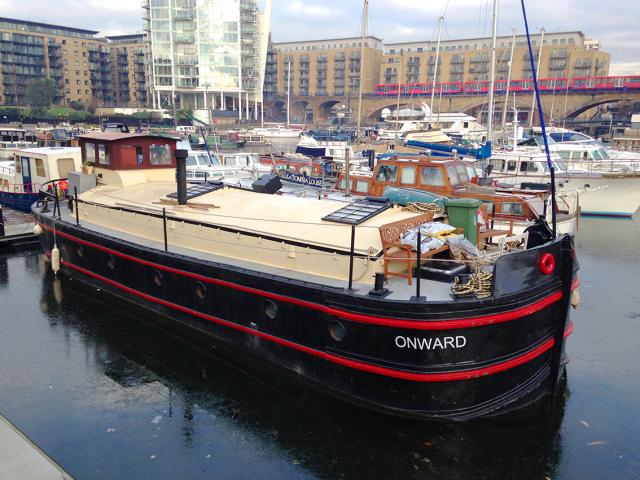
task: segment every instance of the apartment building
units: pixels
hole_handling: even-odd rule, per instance
[[[152,104],[156,108],[167,108],[174,105],[180,108],[188,108],[198,111],[201,118],[208,119],[210,111],[237,111],[239,118],[258,118],[258,105],[262,100],[271,1],[267,0],[264,12],[258,12],[257,0],[166,0],[144,0],[146,27],[151,46],[150,75],[153,92]]]
[[[119,46],[121,37],[98,38],[96,31],[0,17],[0,105],[27,106],[26,90],[31,81],[49,77],[56,85],[54,103],[66,106],[76,100],[88,105],[105,106],[145,106],[147,95],[140,92],[146,88],[143,74],[141,82],[133,90],[124,88],[125,76],[129,85],[136,83],[136,61],[140,58],[135,52],[145,51],[147,47],[142,35],[128,36],[124,47]],[[125,48],[133,54],[127,57],[127,65],[123,63],[124,59],[117,59],[118,48]]]
[[[363,92],[373,92],[379,77],[379,71],[383,56],[383,44],[380,38],[369,36],[365,38],[363,59],[361,56],[362,38],[341,38],[325,40],[273,43],[273,57],[270,64],[269,78],[275,78],[275,89],[278,95],[285,96],[289,87],[290,94],[300,96],[323,96],[327,95],[344,96],[353,96],[359,93],[361,67],[363,72]]]
[[[610,54],[600,50],[598,41],[586,39],[583,32],[557,32],[533,35],[531,39],[536,68],[542,39],[542,57],[538,78],[552,78],[598,76],[608,76],[610,61]],[[489,79],[491,55],[491,38],[470,38],[464,39],[442,41],[438,55],[437,81],[450,82],[462,82]],[[384,56],[380,69],[379,82],[384,84],[399,83],[427,83],[432,81],[436,70],[436,41],[432,42],[410,42],[386,44]],[[516,35],[511,78],[516,79],[532,79],[532,72],[526,38],[524,35]],[[496,79],[507,79],[509,71],[509,59],[511,54],[512,36],[501,36],[497,38],[496,63]]]
[[[110,36],[106,38],[111,48],[111,57],[114,62],[113,66],[114,78],[114,92],[117,105],[127,105],[146,106],[148,102],[148,95],[146,81],[146,71],[145,67],[148,48],[143,33],[130,35]]]

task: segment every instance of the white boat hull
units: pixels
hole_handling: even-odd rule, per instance
[[[580,194],[579,201],[582,215],[594,215],[624,217],[631,217],[640,207],[640,176],[625,176],[623,177],[605,177],[591,178],[587,177],[573,178],[566,183],[562,188],[568,191],[583,189],[588,185],[590,189]]]

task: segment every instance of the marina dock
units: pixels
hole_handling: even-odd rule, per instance
[[[9,249],[14,250],[27,249],[38,245],[38,241],[32,230],[35,224],[32,216],[28,214],[8,207],[0,206],[0,250],[5,250]]]
[[[0,415],[0,478],[4,480],[23,479],[41,480],[56,479],[61,480],[73,478],[67,473],[6,419]]]

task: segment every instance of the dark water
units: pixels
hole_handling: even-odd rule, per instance
[[[280,479],[284,478],[445,479],[640,479],[640,222],[582,219],[578,242],[581,265],[581,307],[574,314],[575,330],[569,341],[568,391],[560,417],[539,425],[504,427],[438,425],[395,419],[364,411],[308,389],[290,384],[272,376],[259,379],[143,323],[101,292],[79,293],[74,281],[44,274],[36,253],[0,257],[0,411],[76,478],[153,478]]]

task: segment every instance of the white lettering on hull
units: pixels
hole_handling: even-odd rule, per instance
[[[449,348],[454,349],[463,348],[466,344],[466,337],[462,336],[456,336],[434,337],[428,338],[397,336],[395,339],[395,343],[398,348],[403,348],[419,350],[426,350],[447,349]]]

